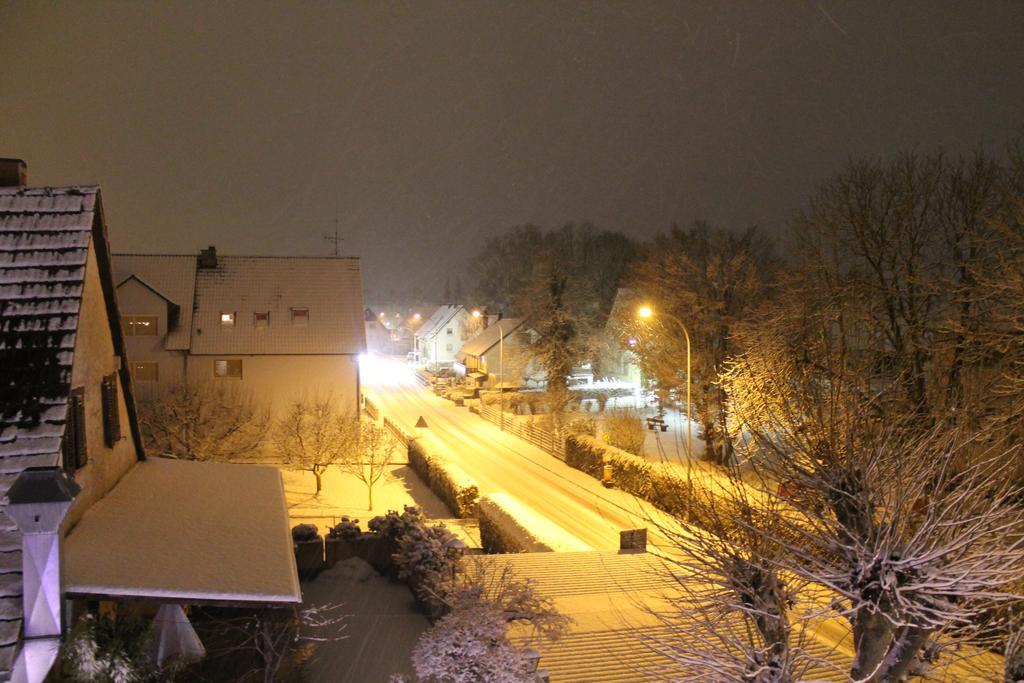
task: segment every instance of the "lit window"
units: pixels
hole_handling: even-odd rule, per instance
[[[257,328],[265,328],[269,326],[269,312],[255,312],[254,315],[254,326]]]
[[[290,308],[292,324],[303,325],[308,323],[309,319],[309,308]]]
[[[125,315],[122,318],[122,325],[125,336],[153,336],[157,335],[158,320],[157,316]]]
[[[236,317],[234,312],[222,312],[220,315],[220,321],[223,326],[233,326],[235,323],[235,317]]]
[[[132,376],[135,381],[144,382],[154,382],[158,381],[158,363],[154,362],[142,362],[132,361],[129,365]]]
[[[224,359],[226,360],[214,360],[214,375],[218,378],[242,378],[242,361],[237,359],[233,360]]]

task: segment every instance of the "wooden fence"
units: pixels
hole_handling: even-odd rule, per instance
[[[395,423],[387,417],[383,417],[383,421],[384,427],[388,429],[403,446],[404,448],[408,449],[410,437]]]
[[[503,421],[502,415],[498,408],[481,404],[475,411],[482,417],[496,425],[503,426],[504,430],[538,447],[561,460],[565,461],[565,439],[557,434],[532,424],[526,423],[512,415],[505,413]]]

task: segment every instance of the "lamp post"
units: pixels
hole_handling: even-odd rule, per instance
[[[685,338],[687,349],[687,365],[686,369],[687,375],[687,396],[686,400],[687,408],[687,449],[688,461],[692,459],[692,413],[691,390],[691,343],[689,334],[685,325],[676,317],[669,313],[661,312],[660,315],[669,319],[677,324],[683,332]],[[650,306],[644,305],[638,311],[639,318],[646,320],[650,319],[655,315],[653,310]]]

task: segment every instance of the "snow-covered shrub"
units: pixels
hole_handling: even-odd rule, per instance
[[[405,506],[402,514],[390,509],[385,515],[372,518],[367,525],[370,531],[379,535],[386,540],[391,540],[397,543],[400,536],[404,534],[407,528],[418,521],[422,524],[422,514],[419,509],[413,506]]]
[[[77,683],[142,683],[168,679],[151,664],[149,656],[151,640],[148,621],[134,615],[122,615],[118,617],[98,616],[86,614],[75,626],[62,646],[61,658],[62,672],[68,679]]]
[[[423,521],[408,527],[398,541],[398,548],[393,557],[399,578],[407,582],[429,617],[439,616],[445,612],[443,598],[444,586],[455,574],[462,547],[457,538],[442,524],[428,527]]]
[[[494,501],[487,497],[480,499],[477,507],[481,542],[484,552],[493,553],[547,552],[553,550],[534,536],[513,517]]]
[[[566,432],[569,434],[581,434],[591,436],[596,436],[596,422],[592,417],[581,415],[574,415],[568,422],[566,426]]]
[[[507,624],[503,615],[490,606],[482,604],[455,611],[444,617],[417,642],[412,654],[413,665],[418,678],[423,681],[450,683],[478,683],[485,680],[491,683],[526,683],[530,680],[525,659],[522,654],[506,637]]]
[[[642,455],[646,439],[644,421],[637,410],[623,409],[608,412],[605,418],[605,430],[610,444],[627,452],[636,455]]]
[[[409,447],[409,465],[428,486],[446,505],[453,514],[461,519],[474,516],[476,502],[479,496],[478,487],[463,474],[454,475],[451,467],[443,464],[427,453],[418,441],[413,441]]]
[[[313,524],[297,524],[292,529],[292,539],[296,542],[310,541],[315,540],[318,534],[318,527]]]
[[[569,435],[566,440],[566,464],[597,478],[601,478],[605,456],[604,449],[593,440],[579,438],[575,435]]]
[[[347,516],[343,516],[340,522],[329,530],[328,534],[330,538],[336,538],[346,540],[352,540],[361,536],[362,532],[358,519],[351,519]]]
[[[552,640],[559,638],[571,621],[557,612],[551,602],[537,595],[532,582],[518,580],[507,565],[498,570],[491,562],[478,559],[463,565],[462,570],[447,591],[446,600],[451,612],[420,638],[413,651],[413,667],[421,681],[452,683],[476,683],[480,681],[504,683],[523,683],[535,680],[529,673],[524,651],[511,643],[507,634],[509,623],[518,622],[532,627],[534,634]]]

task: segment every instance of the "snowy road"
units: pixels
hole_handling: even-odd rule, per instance
[[[604,489],[595,479],[566,465],[551,455],[439,397],[418,383],[411,369],[401,362],[376,358],[362,365],[365,394],[390,418],[411,434],[417,433],[413,426],[421,415],[429,426],[422,437],[429,451],[454,464],[477,482],[482,496],[499,493],[511,496],[559,530],[561,538],[551,539],[559,550],[618,549],[619,530],[650,526],[650,517],[668,525],[674,522],[651,506],[621,491]],[[652,528],[649,535],[651,546],[660,545],[660,540]],[[528,520],[520,520],[529,527]]]

